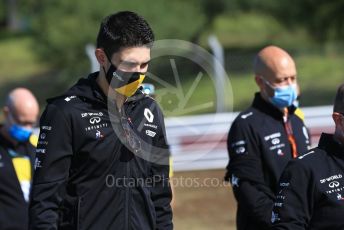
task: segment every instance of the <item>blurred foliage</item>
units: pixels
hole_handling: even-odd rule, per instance
[[[14,86],[25,86],[32,89],[42,104],[45,98],[59,94],[68,88],[76,79],[88,73],[90,64],[85,52],[85,44],[95,42],[100,23],[103,17],[111,13],[123,10],[132,10],[144,16],[153,28],[157,39],[183,39],[192,41],[206,48],[209,34],[215,34],[224,46],[226,59],[225,66],[232,84],[234,97],[234,110],[241,110],[251,103],[253,92],[257,89],[252,77],[251,68],[253,56],[262,47],[269,44],[281,46],[290,52],[297,62],[302,90],[302,105],[306,106],[332,103],[334,89],[342,80],[342,70],[344,43],[336,41],[343,37],[343,16],[340,11],[343,7],[343,0],[332,1],[310,0],[291,0],[287,2],[271,0],[191,0],[187,1],[177,0],[173,1],[161,0],[101,1],[79,0],[72,1],[62,0],[25,0],[18,3],[22,24],[26,27],[19,33],[7,32],[4,24],[0,24],[0,49],[4,55],[0,56],[0,99]],[[204,76],[197,87],[197,89],[187,103],[182,104],[173,91],[168,93],[157,86],[158,98],[166,113],[170,115],[180,114],[179,108],[206,104],[214,101],[216,90],[208,76]],[[193,65],[183,60],[179,60],[175,58],[182,81],[184,93],[188,92],[195,80],[197,73]],[[170,62],[151,62],[150,72],[158,65],[157,72],[165,80],[174,80]],[[6,23],[6,0],[0,0],[0,22]],[[192,113],[213,112],[214,104]]]
[[[201,36],[205,31],[214,29],[213,28],[213,24],[216,18],[220,15],[224,13],[228,10],[228,1],[224,0],[219,0],[215,1],[211,0],[199,0],[198,3],[201,9],[201,13],[204,15],[205,19],[203,26],[199,27],[198,30],[193,33],[193,35],[190,40],[191,42],[198,43]]]
[[[257,37],[265,38],[266,43],[275,43],[284,39],[285,43],[281,42],[281,45],[289,45],[287,39],[293,39],[293,33],[298,37],[305,37],[300,25],[304,26],[311,36],[309,40],[324,41],[328,39],[344,37],[343,23],[344,15],[340,13],[344,8],[344,0],[331,1],[319,0],[293,0],[287,1],[263,0],[190,0],[186,1],[180,0],[171,1],[165,0],[132,0],[102,1],[80,0],[71,1],[65,0],[27,0],[20,3],[20,11],[23,18],[27,21],[36,42],[33,48],[43,60],[53,65],[59,69],[63,69],[67,75],[71,74],[76,75],[84,74],[88,72],[89,61],[85,53],[85,44],[95,42],[101,19],[108,14],[123,10],[132,10],[144,16],[152,27],[156,35],[156,39],[182,39],[205,45],[205,36],[214,31],[229,32],[216,34],[226,47],[229,43],[236,46],[245,43],[247,47],[265,45],[253,43],[258,39],[252,37],[253,32]],[[285,25],[290,29],[289,34],[285,33]],[[255,17],[258,19],[253,25],[251,17]],[[235,33],[243,36],[232,36]],[[254,15],[260,13],[260,18]],[[238,39],[234,42],[231,37]],[[7,2],[3,0],[1,4]],[[247,15],[244,17],[237,15]]]
[[[314,45],[311,38],[302,27],[296,27],[288,30],[275,18],[270,15],[256,12],[247,12],[237,13],[233,13],[220,15],[215,19],[211,30],[203,32],[200,39],[200,43],[203,47],[207,47],[207,41],[209,34],[215,34],[223,46],[227,49],[236,49],[240,52],[245,52],[244,49],[253,48],[257,49],[269,44],[274,44],[286,48],[305,48],[305,46],[309,47]],[[256,50],[250,51],[255,52]]]
[[[276,10],[272,11],[273,15],[280,21],[288,26],[292,27],[295,25],[303,25],[314,38],[316,41],[323,42],[329,40],[335,39],[336,40],[344,38],[344,0],[329,1],[323,0],[291,0],[287,2],[283,1],[278,7],[275,7]]]
[[[292,0],[286,1],[264,0],[234,0],[236,8],[242,11],[259,11],[263,13],[268,14],[276,18],[281,23],[289,28],[292,28],[302,26],[307,29],[308,33],[313,37],[313,39],[319,42],[323,42],[329,40],[340,40],[344,38],[344,0],[329,1],[327,0]]]
[[[89,63],[85,53],[85,45],[88,43],[95,43],[101,20],[107,15],[122,10],[132,10],[142,15],[151,25],[156,35],[156,39],[172,38],[181,39],[189,39],[200,28],[202,28],[206,20],[199,4],[197,4],[197,0],[184,1],[180,0],[172,1],[163,0],[159,1],[150,0],[146,1],[103,1],[81,0],[70,1],[68,0],[56,0],[46,1],[28,0],[22,7],[23,14],[30,15],[32,22],[32,29],[36,44],[34,48],[44,60],[53,64],[57,67],[71,70],[73,74],[84,74],[88,72]]]
[[[4,25],[6,20],[6,9],[5,0],[0,0],[0,25]]]

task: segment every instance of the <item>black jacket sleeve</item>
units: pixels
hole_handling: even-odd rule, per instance
[[[67,120],[63,112],[58,107],[53,104],[49,104],[43,114],[40,121],[40,135],[36,151],[35,168],[31,195],[30,210],[30,229],[57,229],[57,225],[58,215],[57,211],[65,189],[65,183],[68,177],[68,176],[72,153],[71,136],[71,130]]]
[[[269,227],[271,224],[271,213],[273,205],[274,195],[269,186],[265,184],[259,146],[259,142],[258,138],[254,136],[254,129],[244,120],[237,118],[231,127],[228,137],[228,150],[230,159],[227,168],[225,179],[226,180],[231,182],[234,194],[240,208],[247,211],[245,212],[262,227]]]
[[[309,229],[308,225],[311,218],[314,205],[315,194],[315,185],[312,179],[311,170],[309,170],[297,159],[289,162],[282,175],[278,187],[274,207],[272,215],[273,229],[294,230],[302,230]]]
[[[156,229],[162,230],[166,230],[173,229],[172,216],[172,210],[170,205],[172,197],[172,193],[169,180],[169,158],[170,156],[169,147],[166,140],[166,134],[165,130],[163,114],[159,108],[157,108],[158,116],[161,129],[159,135],[158,140],[154,143],[153,150],[152,171],[151,169],[154,183],[151,189],[151,198],[153,202],[155,207],[156,217]]]

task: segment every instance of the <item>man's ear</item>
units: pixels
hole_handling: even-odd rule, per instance
[[[336,126],[337,126],[341,125],[342,117],[344,115],[339,114],[341,113],[333,112],[332,117]]]
[[[261,76],[259,75],[255,75],[255,81],[258,87],[262,90],[264,87],[264,83]]]
[[[9,107],[8,106],[4,106],[3,109],[3,111],[5,119],[7,119],[7,118],[9,114]]]
[[[105,66],[106,64],[106,62],[107,58],[105,53],[103,49],[97,48],[95,51],[95,55],[99,64],[101,65],[99,66]]]

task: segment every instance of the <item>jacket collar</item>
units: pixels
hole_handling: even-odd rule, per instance
[[[264,113],[277,119],[282,120],[284,115],[283,112],[272,104],[263,99],[260,93],[258,91],[255,95],[252,105],[252,107],[253,107]],[[295,113],[296,107],[292,105],[293,106],[288,107],[288,114],[291,115]]]
[[[48,99],[47,102],[49,103],[55,99],[62,97],[75,96],[81,97],[84,98],[104,104],[107,104],[107,97],[102,90],[96,81],[96,80],[98,76],[99,72],[96,72],[89,74],[87,78],[83,78],[79,79],[77,83],[73,86],[66,92],[62,95],[58,97]],[[128,102],[136,101],[141,99],[145,96],[140,88],[136,91],[134,95],[128,98]]]
[[[335,155],[339,157],[344,158],[344,145],[339,143],[339,142],[334,139],[334,135],[332,134],[322,133],[319,143],[318,148],[322,149],[328,153],[329,154]]]

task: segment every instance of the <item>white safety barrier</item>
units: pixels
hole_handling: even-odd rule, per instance
[[[166,127],[167,137],[170,145],[174,163],[174,171],[188,171],[195,170],[218,169],[224,169],[228,162],[228,156],[226,144],[229,129],[233,121],[238,114],[236,111],[232,113],[225,113],[191,116],[168,118],[166,120]],[[328,132],[330,133],[334,131],[334,124],[331,117],[332,111],[332,106],[320,106],[316,107],[301,108],[305,115],[305,123],[310,132],[311,136],[312,145],[316,146],[322,132]]]
[[[228,162],[228,156],[226,143],[229,129],[238,112],[225,113],[191,116],[166,118],[166,129],[168,142],[169,142],[173,158],[173,165],[174,171],[189,171],[196,170],[219,169],[224,169]],[[332,111],[332,106],[321,106],[317,107],[301,108],[305,115],[305,123],[310,132],[311,136],[312,145],[316,146],[322,132],[332,133],[334,130],[334,124],[331,117]],[[35,134],[39,135],[39,129],[35,129]]]

